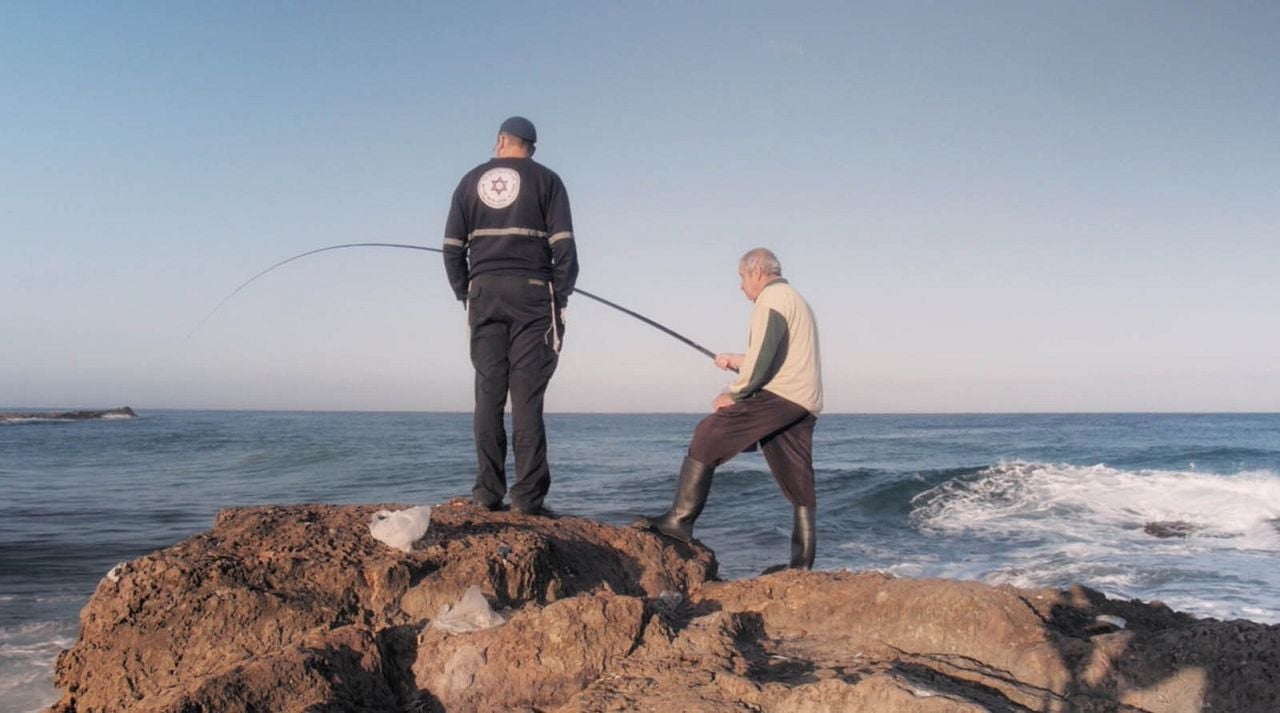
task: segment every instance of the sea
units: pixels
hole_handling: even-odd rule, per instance
[[[814,452],[818,498],[818,570],[874,570],[912,578],[946,577],[1029,587],[1087,585],[1113,597],[1155,600],[1201,617],[1280,623],[1280,414],[1037,414],[1029,415],[823,415],[816,426]],[[139,409],[137,418],[82,421],[0,420],[0,712],[37,711],[58,699],[51,678],[55,657],[78,636],[78,613],[111,567],[206,531],[221,508],[282,503],[398,503],[427,506],[469,493],[475,466],[469,413],[150,411]],[[638,514],[658,514],[667,507],[697,414],[550,414],[547,418],[554,483],[547,503],[559,512],[625,526]],[[695,535],[716,552],[723,579],[748,577],[788,557],[792,513],[759,453],[744,453],[720,468]]]

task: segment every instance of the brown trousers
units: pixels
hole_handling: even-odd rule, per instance
[[[710,415],[697,424],[688,452],[689,457],[711,467],[716,467],[759,443],[771,471],[786,498],[794,505],[815,507],[816,499],[812,461],[812,437],[816,416],[801,406],[764,390]]]

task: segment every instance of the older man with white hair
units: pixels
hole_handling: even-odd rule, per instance
[[[757,248],[747,252],[739,261],[740,289],[754,303],[746,354],[720,354],[715,359],[718,368],[738,370],[740,377],[712,402],[713,412],[698,424],[680,471],[673,504],[665,514],[638,518],[635,525],[681,541],[690,541],[694,523],[704,508],[715,468],[758,443],[785,497],[792,503],[794,515],[790,564],[769,568],[765,573],[785,568],[811,569],[816,553],[815,515],[816,498],[812,460],[812,434],[817,415],[822,411],[823,397],[817,324],[810,306],[783,277],[778,259],[769,249]]]

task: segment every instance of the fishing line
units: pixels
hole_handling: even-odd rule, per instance
[[[280,261],[262,270],[239,285],[206,315],[188,335],[188,339],[197,331],[227,302],[249,285],[265,275],[282,266],[296,260],[319,253],[339,249],[363,247],[381,247],[419,250],[443,254],[443,249],[410,244],[367,242],[336,245],[315,249],[301,253]],[[580,288],[575,287],[573,294],[578,294],[610,307],[653,327],[689,346],[710,358],[715,359],[715,353],[677,332],[641,314]]]

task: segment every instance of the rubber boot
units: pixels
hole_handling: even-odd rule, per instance
[[[701,513],[710,491],[714,469],[689,457],[685,457],[680,472],[673,504],[667,512],[657,517],[642,516],[637,518],[634,525],[641,528],[653,530],[663,535],[682,542],[689,542],[692,538],[692,531],[694,523]]]
[[[816,541],[815,508],[810,506],[798,506],[794,507],[793,520],[793,529],[791,541],[791,557],[789,565],[775,565],[765,569],[761,574],[770,574],[790,568],[808,570],[812,569],[816,553]]]
[[[815,508],[810,506],[794,506],[794,512],[790,568],[808,570],[812,569],[816,554],[816,537]]]

